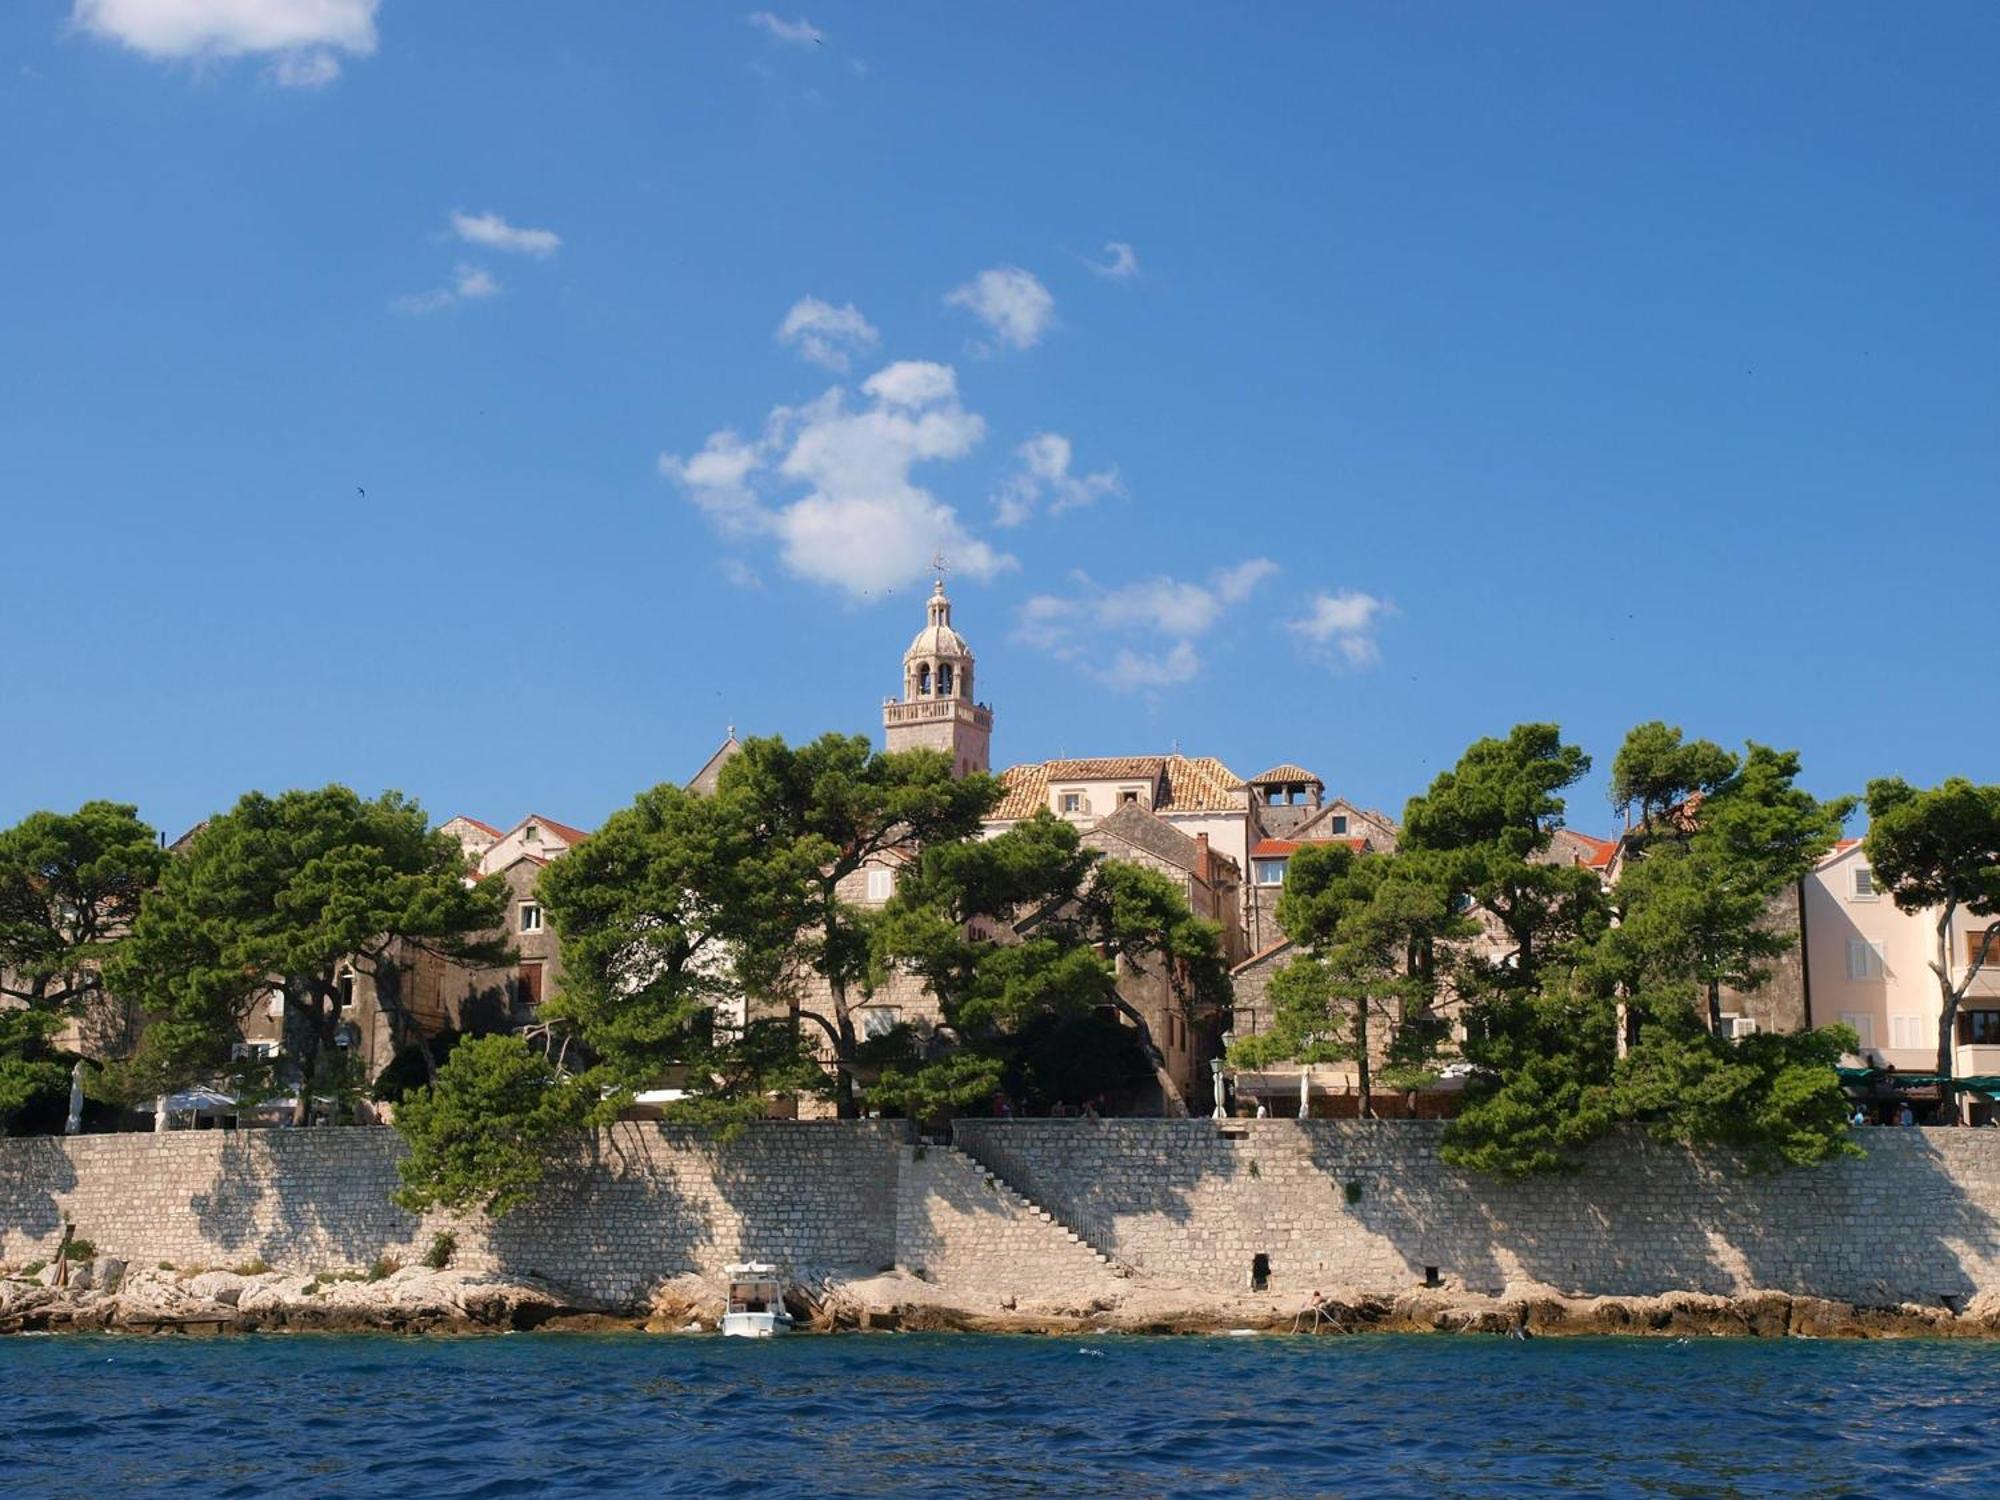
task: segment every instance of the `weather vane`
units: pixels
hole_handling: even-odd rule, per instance
[[[935,552],[931,561],[931,566],[936,576],[937,587],[943,589],[947,571],[947,559],[941,550]]]

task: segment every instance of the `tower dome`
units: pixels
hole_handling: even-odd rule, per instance
[[[992,713],[974,698],[974,656],[966,640],[951,626],[951,606],[941,574],[928,601],[925,626],[916,633],[903,657],[903,695],[884,706],[885,741],[889,749],[930,748],[951,756],[955,775],[988,769]]]

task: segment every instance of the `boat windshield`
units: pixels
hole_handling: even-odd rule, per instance
[[[729,1310],[737,1312],[762,1312],[776,1310],[781,1301],[779,1286],[773,1281],[732,1282],[729,1294]]]

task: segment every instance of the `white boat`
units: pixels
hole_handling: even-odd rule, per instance
[[[725,1267],[729,1279],[726,1307],[721,1330],[725,1337],[767,1338],[790,1330],[793,1322],[783,1303],[782,1288],[775,1266],[754,1262]]]

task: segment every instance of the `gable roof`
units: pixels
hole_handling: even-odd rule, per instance
[[[1000,773],[1005,793],[988,820],[1011,821],[1027,818],[1048,805],[1050,784],[1063,781],[1142,780],[1166,787],[1157,797],[1153,811],[1164,813],[1232,810],[1238,805],[1232,797],[1245,783],[1216,758],[1171,755],[1154,756],[1066,759],[1012,766]]]
[[[1301,848],[1331,845],[1344,845],[1357,852],[1363,852],[1370,846],[1366,837],[1346,836],[1330,838],[1302,838],[1298,839],[1266,838],[1260,840],[1251,850],[1252,858],[1266,858],[1288,856]]]
[[[479,819],[466,815],[455,815],[439,825],[441,829],[450,827],[453,823],[463,823],[497,840],[505,836],[503,831]]]
[[[1251,785],[1309,783],[1324,787],[1325,783],[1322,778],[1295,763],[1281,763],[1250,779]]]
[[[1192,872],[1198,863],[1199,847],[1195,839],[1181,832],[1148,810],[1133,804],[1126,804],[1098,822],[1090,832],[1107,834],[1121,839],[1135,847],[1165,860],[1179,868]]]
[[[1620,846],[1620,841],[1603,839],[1570,829],[1564,829],[1563,832],[1585,847],[1586,859],[1582,862],[1592,868],[1602,869],[1609,865]]]
[[[732,729],[724,742],[711,755],[686,784],[686,790],[703,795],[711,795],[717,788],[722,767],[743,748]]]
[[[1400,835],[1399,825],[1380,810],[1362,807],[1341,796],[1335,796],[1329,800],[1295,831],[1299,836],[1309,836],[1312,829],[1327,822],[1333,817],[1348,816],[1371,822],[1393,835]]]
[[[1276,943],[1245,959],[1230,970],[1232,976],[1241,974],[1252,968],[1268,961],[1274,957],[1295,946],[1291,939],[1283,939]]]
[[[585,831],[538,814],[532,814],[522,819],[502,837],[510,837],[532,823],[550,832],[567,845],[575,845],[588,838],[589,834]]]

